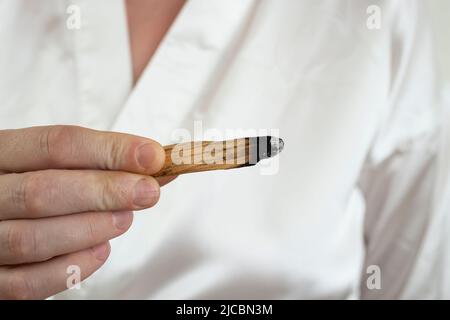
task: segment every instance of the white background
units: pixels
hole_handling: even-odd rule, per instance
[[[442,75],[450,86],[450,0],[422,0],[428,3],[431,11],[431,15],[435,32],[436,43],[440,64]]]

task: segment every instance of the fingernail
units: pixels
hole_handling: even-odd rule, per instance
[[[134,204],[139,207],[148,207],[155,203],[155,199],[159,197],[159,186],[155,183],[151,183],[151,181],[147,179],[142,179],[135,185],[134,196]]]
[[[126,211],[124,212],[115,212],[112,214],[114,227],[115,226],[117,229],[122,230],[127,229],[130,225],[132,221],[132,216],[134,214],[130,211]]]
[[[148,143],[138,147],[137,152],[137,159],[138,163],[142,168],[147,169],[151,166],[155,158],[155,154],[154,145],[150,143]]]
[[[93,248],[92,249],[95,257],[99,260],[104,261],[109,255],[109,245],[108,243],[104,243]]]

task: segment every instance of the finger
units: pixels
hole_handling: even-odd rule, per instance
[[[155,178],[130,173],[110,171],[77,170],[47,170],[18,174],[9,174],[0,176],[0,220],[38,218],[82,212],[101,211],[132,211],[152,207],[159,200],[160,188]]]
[[[12,172],[21,172],[48,169],[103,169],[134,172],[136,173],[149,174],[155,173],[161,169],[164,163],[165,155],[161,145],[154,141],[146,138],[120,133],[104,132],[73,126],[47,126],[21,129],[0,131],[0,170]]]
[[[162,177],[157,177],[155,178],[159,184],[160,187],[162,187],[176,179],[179,176],[166,176]]]
[[[44,299],[67,289],[76,282],[79,270],[81,281],[85,279],[91,275],[102,266],[108,257],[110,252],[110,247],[109,242],[96,247],[78,252],[54,258],[45,262],[30,264],[11,268],[7,267],[0,268],[0,299]]]
[[[133,215],[131,212],[118,212],[110,213],[84,213],[58,217],[33,220],[12,220],[0,222],[0,264],[5,265],[14,265],[26,263],[46,261],[53,257],[75,252],[98,245],[114,238],[124,233],[131,226]]]

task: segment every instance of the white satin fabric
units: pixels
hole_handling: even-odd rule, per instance
[[[131,231],[112,242],[112,252],[107,264],[83,284],[81,289],[61,293],[58,298],[178,299],[205,298],[442,298],[448,296],[447,216],[449,212],[449,147],[439,101],[429,26],[421,1],[339,0],[189,0],[134,89],[123,0],[2,0],[0,27],[0,125],[1,129],[47,124],[74,124],[147,136],[166,144],[173,142],[177,128],[193,129],[195,121],[201,120],[204,131],[213,127],[218,138],[233,129],[278,129],[286,144],[282,156],[255,168],[184,176],[164,188],[158,206],[137,214]],[[81,30],[68,30],[66,8],[73,3],[81,8]],[[381,8],[381,28],[373,31],[366,26],[368,6],[376,4]],[[374,265],[381,269],[381,290],[367,288],[367,267]],[[274,175],[264,175],[264,168],[280,169]],[[227,135],[240,136],[235,130]]]

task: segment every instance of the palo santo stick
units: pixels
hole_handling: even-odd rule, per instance
[[[280,153],[284,147],[284,143],[282,139],[269,136],[263,137],[252,137],[223,141],[210,141],[190,142],[166,146],[164,148],[166,155],[165,163],[162,169],[158,173],[154,175],[155,177],[170,176],[199,172],[217,170],[224,170],[252,166],[264,159],[272,157]]]

